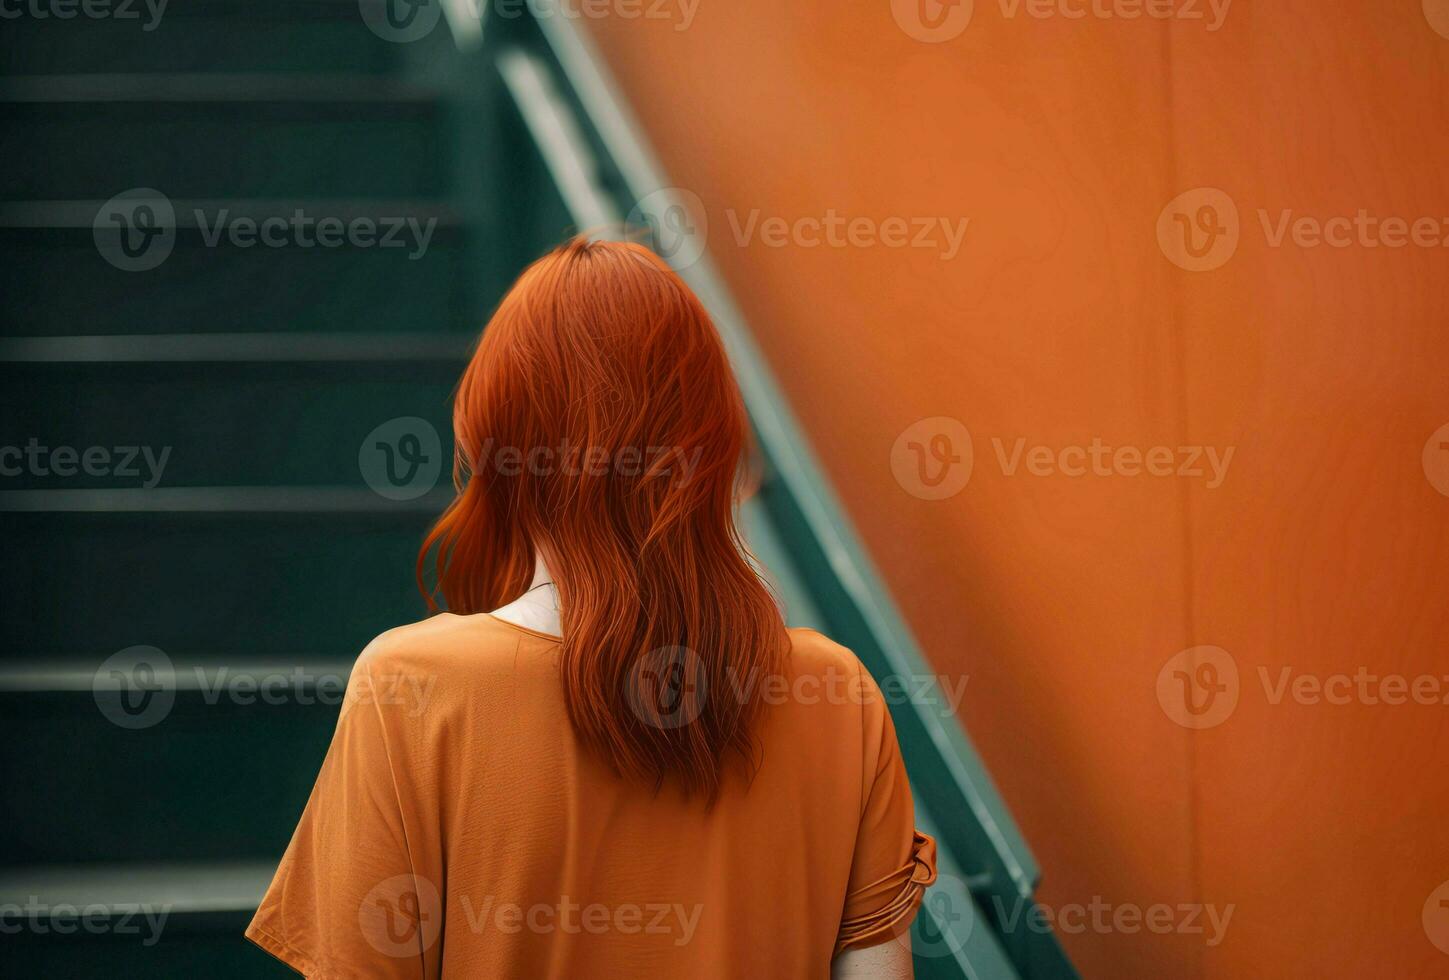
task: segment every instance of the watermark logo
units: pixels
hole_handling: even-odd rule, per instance
[[[1135,935],[1143,932],[1159,935],[1173,934],[1203,937],[1204,946],[1215,947],[1222,943],[1236,908],[1235,902],[1220,906],[1213,903],[1153,903],[1145,906],[1135,903],[1111,903],[1101,896],[1093,896],[1088,903],[1069,903],[1054,907],[1018,897],[1009,903],[999,896],[992,896],[992,906],[1003,933],[1009,935],[1023,931],[1046,935],[1054,931],[1064,934]]]
[[[440,935],[442,927],[442,904],[438,888],[426,878],[412,874],[402,874],[387,879],[370,890],[359,905],[358,914],[359,925],[367,942],[381,954],[392,957],[412,957],[431,948]]]
[[[1303,213],[1293,208],[1255,208],[1252,212],[1266,249],[1296,248],[1304,251],[1322,249],[1449,249],[1449,218],[1431,215],[1386,215],[1361,206],[1352,212],[1322,216]],[[1180,194],[1161,211],[1157,224],[1158,243],[1165,256],[1177,266],[1194,273],[1218,269],[1234,257],[1243,232],[1236,204],[1223,190],[1205,187]]]
[[[909,249],[933,252],[945,262],[959,256],[971,221],[968,217],[890,215],[883,217],[845,214],[831,207],[818,214],[789,215],[767,214],[758,207],[744,212],[733,208],[725,209],[730,241],[737,247],[821,249]],[[708,243],[709,223],[701,198],[687,189],[674,187],[658,190],[640,200],[627,217],[627,226],[648,228],[653,249],[679,270],[699,262]]]
[[[970,24],[974,10],[974,0],[891,0],[892,14],[899,28],[912,38],[925,43],[943,43],[960,36]]]
[[[26,18],[40,21],[49,20],[72,20],[79,16],[91,20],[142,21],[142,32],[152,32],[159,26],[169,0],[0,0],[0,20],[15,20]]]
[[[442,471],[443,454],[437,431],[428,421],[419,417],[398,417],[390,420],[373,429],[364,439],[359,449],[358,459],[361,475],[374,492],[388,500],[405,501],[416,499],[434,488]]]
[[[1434,432],[1426,442],[1422,452],[1422,465],[1427,480],[1440,494],[1449,497],[1449,422]]]
[[[35,895],[29,895],[24,903],[14,902],[0,903],[0,936],[21,934],[71,936],[77,934],[140,937],[140,946],[149,948],[159,942],[173,906],[169,904],[135,903],[92,903],[82,907],[67,903],[47,904]]]
[[[1072,20],[1085,19],[1135,21],[1143,18],[1180,21],[1185,23],[1204,22],[1207,33],[1215,33],[1223,26],[1233,0],[997,0],[1004,19],[1014,20],[1021,12],[1036,20],[1057,18]]]
[[[1199,646],[1180,651],[1162,667],[1157,678],[1156,691],[1160,706],[1169,719],[1185,728],[1196,730],[1210,729],[1225,722],[1237,708],[1240,690],[1238,668],[1235,660],[1226,650],[1215,646]]]
[[[611,17],[626,20],[673,21],[675,32],[687,30],[695,18],[701,0],[491,0],[491,6],[498,17],[510,19],[522,16],[526,9],[539,19],[551,18],[600,20]],[[471,0],[480,16],[490,0]]]
[[[949,417],[930,417],[915,422],[899,435],[892,447],[890,458],[891,470],[898,484],[911,495],[923,500],[942,500],[957,495],[970,481],[974,464],[973,444],[970,433],[960,421]]]
[[[963,948],[971,935],[976,923],[977,913],[975,903],[965,880],[952,874],[941,873],[925,893],[920,912],[912,923],[911,928],[896,938],[897,942],[910,948],[914,955],[927,958],[937,958],[953,955]]]
[[[627,218],[627,226],[648,228],[653,249],[676,269],[685,269],[695,264],[704,255],[708,234],[708,219],[702,199],[686,188],[670,187],[657,190],[645,196],[631,210]]]
[[[1449,674],[1428,674],[1376,673],[1364,664],[1349,672],[1318,673],[1299,670],[1291,665],[1272,666],[1257,664],[1252,674],[1267,706],[1277,707],[1287,703],[1305,707],[1392,706],[1449,707]],[[1188,729],[1206,729],[1223,723],[1234,711],[1241,695],[1251,688],[1239,683],[1239,668],[1233,657],[1219,647],[1203,646],[1179,652],[1161,669],[1156,682],[1159,703],[1172,721]]]
[[[442,0],[358,0],[360,15],[370,31],[383,40],[395,43],[407,43],[418,40],[430,34],[440,20],[442,13]]]
[[[1444,881],[1427,897],[1422,910],[1422,923],[1426,936],[1435,947],[1445,954],[1449,954],[1449,881]]]
[[[470,460],[472,474],[494,473],[506,477],[516,477],[525,473],[539,477],[555,475],[601,477],[613,476],[651,480],[664,478],[684,486],[692,480],[701,462],[704,447],[698,445],[691,451],[682,446],[634,445],[617,446],[577,445],[564,440],[557,446],[535,445],[528,448],[498,444],[490,437],[483,442]]]
[[[95,672],[92,682],[93,697],[101,714],[118,727],[130,730],[145,729],[158,724],[168,716],[174,704],[176,695],[176,678],[173,663],[164,652],[154,647],[139,645],[124,649],[107,658]]]
[[[678,729],[693,722],[703,712],[708,696],[708,680],[702,660],[693,650],[682,646],[668,646],[649,651],[635,662],[626,682],[626,695],[631,708],[639,719],[652,727],[662,729]]]
[[[67,445],[49,446],[41,443],[37,437],[31,437],[25,445],[0,445],[0,477],[70,478],[82,475],[99,478],[109,478],[124,482],[139,480],[141,488],[150,489],[160,484],[173,447],[133,446],[95,446],[79,447]]]
[[[1440,249],[1449,247],[1449,219],[1433,216],[1380,215],[1362,207],[1351,214],[1341,214],[1323,218],[1313,215],[1300,214],[1293,209],[1278,209],[1276,213],[1260,207],[1256,213],[1267,247],[1277,249],[1289,245],[1306,250],[1327,247],[1340,250],[1357,247],[1367,249],[1402,249],[1410,246],[1423,249]]]
[[[1002,477],[1131,478],[1145,477],[1202,480],[1209,491],[1220,488],[1226,480],[1237,447],[1204,445],[1112,445],[1095,436],[1089,443],[1057,445],[1031,444],[1021,435],[1009,441],[996,435],[990,438],[992,452],[982,459],[994,460]],[[972,475],[974,462],[971,435],[959,421],[943,416],[915,422],[898,437],[891,451],[891,469],[900,487],[920,499],[939,500],[953,496],[964,488]]]
[[[969,682],[969,675],[905,674],[893,673],[880,677],[877,689],[864,679],[858,671],[837,669],[831,665],[823,671],[775,672],[764,674],[755,668],[743,676],[732,666],[725,670],[725,679],[732,695],[742,705],[754,699],[765,705],[797,704],[865,705],[879,700],[887,705],[913,704],[922,709],[929,709],[943,717],[956,717]]]
[[[753,209],[742,216],[733,208],[726,212],[735,246],[746,247],[757,241],[766,248],[866,248],[913,249],[935,252],[940,259],[948,261],[959,255],[971,218],[963,217],[893,215],[880,219],[862,215],[849,216],[829,207],[823,214],[793,217],[765,216],[760,209]]]
[[[260,247],[269,248],[332,249],[348,247],[362,249],[407,249],[407,259],[415,261],[425,256],[438,224],[436,215],[423,220],[416,216],[388,215],[313,215],[298,207],[289,215],[274,214],[261,217],[234,213],[224,206],[209,215],[199,207],[192,212],[203,243],[207,248],[215,248],[223,243],[241,249]]]
[[[1431,28],[1438,34],[1446,39],[1449,39],[1449,0],[1423,0],[1423,8],[1424,14]]]
[[[1159,216],[1156,228],[1158,243],[1164,255],[1178,267],[1190,272],[1205,272],[1219,268],[1228,262],[1236,252],[1240,238],[1240,221],[1236,204],[1226,192],[1214,187],[1200,187],[1180,194],[1165,206]]]
[[[424,258],[439,224],[438,216],[329,214],[295,208],[288,214],[236,214],[230,206],[211,210],[192,208],[188,219],[199,232],[204,247],[328,249],[406,249],[409,261]],[[175,206],[165,194],[152,188],[137,188],[121,193],[100,207],[93,221],[93,236],[98,251],[109,263],[125,271],[147,271],[160,266],[170,255],[176,242],[178,222]]]
[[[1036,477],[1063,476],[1077,478],[1088,476],[1133,478],[1145,475],[1157,478],[1172,477],[1204,480],[1206,489],[1215,490],[1224,483],[1236,450],[1234,446],[1184,445],[1178,446],[1160,445],[1144,447],[1129,445],[1112,446],[1095,436],[1089,444],[1063,446],[1035,445],[1028,447],[1025,437],[1017,437],[1010,446],[1000,437],[992,437],[993,454],[1004,477],[1013,477],[1020,471]]]
[[[613,17],[622,20],[673,21],[675,32],[688,30],[697,15],[700,0],[358,0],[360,15],[370,30],[384,40],[395,43],[408,43],[423,39],[432,33],[441,19],[444,2],[448,2],[450,17],[480,21],[490,15],[508,21],[528,15],[543,21],[553,18],[569,20],[600,20]]]
[[[103,204],[93,220],[93,238],[98,251],[107,262],[119,269],[129,272],[147,271],[155,268],[165,261],[174,247],[176,235],[176,217],[174,207],[167,196],[154,188],[135,188],[120,193]]]
[[[601,935],[612,933],[631,935],[671,936],[673,946],[685,946],[692,940],[703,911],[703,905],[698,903],[691,906],[673,902],[622,903],[614,906],[597,902],[581,903],[564,894],[557,902],[536,902],[526,905],[515,902],[499,902],[495,896],[487,895],[475,903],[471,895],[463,894],[459,902],[469,929],[473,934],[481,934],[491,929],[506,934],[550,935],[555,933]]]

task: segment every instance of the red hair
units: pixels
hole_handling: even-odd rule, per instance
[[[719,336],[698,298],[664,262],[640,244],[573,239],[531,265],[504,296],[455,392],[455,497],[425,540],[417,564],[419,585],[434,611],[440,591],[448,610],[467,614],[495,609],[519,597],[532,581],[535,551],[542,548],[560,596],[562,644],[560,675],[570,721],[581,740],[622,774],[646,777],[659,786],[669,777],[714,798],[728,755],[753,762],[752,728],[758,716],[757,682],[777,671],[786,641],[779,610],[749,557],[734,521],[750,434],[741,398]],[[423,581],[429,553],[434,552],[435,591]]]

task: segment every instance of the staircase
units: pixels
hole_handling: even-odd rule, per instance
[[[0,189],[0,378],[0,526],[10,554],[0,575],[10,614],[0,619],[0,811],[5,819],[0,924],[27,923],[5,939],[7,975],[224,978],[292,975],[240,937],[295,823],[329,740],[351,659],[377,633],[423,614],[410,572],[421,534],[448,496],[449,396],[476,330],[522,265],[568,233],[628,219],[678,234],[668,186],[576,22],[550,15],[473,19],[463,5],[390,7],[382,0],[173,0],[150,28],[144,5],[135,19],[22,17],[0,31],[0,125],[10,179]],[[931,977],[1074,977],[1052,935],[1026,928],[1039,870],[957,723],[931,706],[894,706],[923,825],[941,840],[941,878],[916,926],[917,975]],[[930,672],[858,545],[707,256],[681,271],[715,314],[735,362],[761,445],[764,483],[744,515],[750,540],[787,601],[792,624],[815,626],[855,649],[878,676]],[[697,243],[659,241],[666,254]]]

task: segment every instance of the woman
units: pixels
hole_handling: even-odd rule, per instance
[[[246,935],[308,977],[910,977],[909,925],[934,874],[934,841],[915,832],[911,796],[889,714],[876,685],[853,654],[813,631],[786,628],[732,521],[748,437],[742,403],[719,338],[699,301],[663,261],[639,245],[575,239],[533,264],[503,300],[460,383],[454,409],[457,496],[426,540],[417,568],[431,608],[439,591],[449,611],[381,635],[358,658],[328,757],[275,879]]]

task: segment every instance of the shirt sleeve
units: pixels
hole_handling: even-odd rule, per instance
[[[862,704],[865,793],[840,929],[837,937],[835,955],[846,949],[875,946],[900,936],[908,930],[920,906],[926,889],[936,880],[935,840],[915,830],[913,801],[890,712],[877,685],[862,668]]]
[[[409,851],[408,834],[398,790],[385,711],[387,681],[374,657],[365,650],[353,669],[331,745],[299,823],[274,878],[245,934],[248,939],[308,978],[419,978],[436,975],[442,914],[438,885],[418,873]]]

